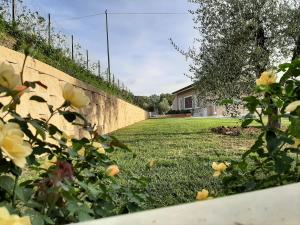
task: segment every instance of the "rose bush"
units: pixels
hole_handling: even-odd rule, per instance
[[[37,85],[46,89],[47,87],[39,81],[31,82],[23,80],[23,71],[19,75],[11,64],[4,62],[0,62],[0,148],[0,224],[40,225],[55,224],[64,224],[136,211],[141,208],[148,197],[146,190],[148,181],[144,178],[135,177],[118,166],[117,162],[111,159],[113,152],[119,150],[125,151],[131,154],[129,149],[123,144],[113,137],[98,134],[94,125],[90,124],[76,109],[89,105],[89,99],[82,90],[67,83],[62,89],[62,95],[65,100],[59,107],[55,108],[40,96],[32,95],[29,100],[48,105],[50,115],[48,119],[33,118],[29,115],[23,117],[18,114],[16,109],[22,100],[25,89],[34,89]],[[59,115],[74,126],[86,131],[87,135],[81,138],[69,135],[51,122],[54,115]],[[27,54],[24,61],[26,62]]]
[[[271,70],[262,73],[260,78],[255,82],[257,84],[254,95],[244,98],[244,104],[250,113],[245,118],[242,124],[243,128],[254,122],[260,126],[261,132],[253,146],[243,154],[241,160],[234,160],[227,164],[223,162],[219,164],[213,162],[212,167],[215,171],[214,176],[221,177],[222,183],[222,191],[215,195],[225,195],[261,189],[300,181],[300,164],[299,160],[300,146],[300,82],[299,78],[300,74],[300,58],[296,58],[293,62],[280,65],[277,71]],[[272,121],[279,121],[284,119],[288,121],[288,126],[277,127],[272,125]],[[277,82],[276,73],[282,73],[281,79]],[[202,200],[205,198],[200,198],[198,192],[197,199]],[[269,120],[267,124],[265,120],[267,116]]]

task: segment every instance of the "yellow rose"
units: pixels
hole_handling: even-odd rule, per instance
[[[224,163],[220,163],[218,164],[215,162],[213,162],[212,165],[212,167],[215,171],[213,175],[215,177],[216,177],[220,176],[222,172],[226,170],[228,166]]]
[[[264,72],[263,72],[260,77],[260,78],[256,80],[256,84],[259,85],[269,85],[275,83],[276,83],[276,78],[277,78],[274,70],[269,70]]]
[[[117,165],[110,165],[106,170],[106,175],[109,176],[113,176],[117,175],[120,171]]]
[[[97,150],[97,152],[101,154],[105,154],[106,152],[101,143],[95,142],[94,141],[93,145]]]
[[[2,121],[0,124],[0,144],[1,148],[5,155],[13,161],[15,165],[22,168],[25,166],[26,162],[26,157],[30,155],[32,153],[32,149],[29,143],[23,141],[23,138],[24,134],[21,130],[18,124],[14,123],[9,123],[5,124],[4,125]]]
[[[10,89],[14,89],[19,85],[21,85],[21,77],[17,73],[14,68],[11,64],[5,62],[1,62],[0,67],[0,86]]]
[[[298,148],[298,147],[300,144],[300,139],[294,139],[294,144],[290,147],[297,148]]]
[[[79,156],[84,157],[85,155],[85,148],[83,147],[77,152]]]
[[[5,207],[0,207],[0,224],[3,225],[31,225],[31,222],[29,217],[28,216],[22,217],[17,216],[19,215],[10,215],[8,211]]]
[[[202,189],[202,191],[197,192],[196,200],[200,200],[199,201],[208,199],[209,193],[209,191],[205,189]]]
[[[285,108],[285,112],[292,112],[296,110],[299,105],[300,107],[300,100],[296,100],[298,101],[295,101],[291,103]]]
[[[55,156],[50,160],[47,158],[44,162],[41,167],[42,168],[46,170],[50,169],[48,168],[54,165],[57,161],[57,157]]]
[[[151,168],[155,165],[155,160],[150,160],[148,163],[148,167]]]
[[[66,101],[70,102],[71,106],[75,107],[76,108],[80,108],[84,107],[88,105],[90,101],[88,97],[89,96],[86,96],[83,90],[75,87],[72,85],[68,83],[66,83],[63,88],[63,96]]]

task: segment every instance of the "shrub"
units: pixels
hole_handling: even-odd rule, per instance
[[[222,162],[219,164],[214,163],[212,167],[218,175],[222,177],[222,194],[230,194],[243,192],[266,188],[300,181],[300,164],[299,160],[300,146],[300,83],[299,79],[300,71],[300,57],[291,63],[280,65],[277,71],[265,71],[258,80],[254,95],[244,98],[244,104],[250,113],[244,120],[242,124],[243,127],[250,125],[253,122],[260,124],[261,131],[256,141],[252,147],[243,154],[241,160],[233,160],[230,162]],[[273,125],[284,118],[289,119],[289,126],[281,128]],[[283,75],[278,83],[276,81],[276,72],[283,72]],[[264,118],[270,118],[266,125]]]
[[[191,110],[170,110],[165,114],[190,114],[191,112]]]

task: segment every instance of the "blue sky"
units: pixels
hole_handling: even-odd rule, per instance
[[[171,37],[179,46],[185,49],[192,45],[194,39],[198,34],[193,28],[192,16],[188,14],[178,14],[174,15],[109,15],[109,25],[111,60],[111,71],[121,80],[122,80],[135,95],[146,95],[164,93],[170,93],[191,83],[190,79],[183,75],[188,72],[188,63],[184,56],[180,55],[173,47],[168,39]],[[51,13],[55,26],[67,34],[73,34],[76,41],[80,42],[84,49],[88,49],[92,60],[101,60],[102,68],[106,68],[107,64],[106,52],[105,19],[104,15],[86,18],[78,20],[67,20],[70,18],[104,12],[106,8],[109,12],[173,12],[184,13],[196,6],[185,0],[24,0],[24,4],[30,8],[39,11],[43,14]]]

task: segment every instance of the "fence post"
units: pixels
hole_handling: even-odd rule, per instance
[[[86,67],[88,71],[89,69],[89,54],[87,49],[86,51]]]
[[[15,0],[12,0],[12,21],[14,24],[15,20],[16,6]]]
[[[98,73],[99,79],[101,76],[101,69],[100,60],[98,60]]]
[[[50,47],[51,43],[51,16],[49,12],[48,17],[48,44]]]
[[[71,49],[72,61],[74,61],[74,43],[73,34],[71,37]]]
[[[109,82],[110,84],[111,80],[110,82],[111,73],[110,58],[109,42],[108,26],[108,17],[107,10],[105,11],[106,25],[106,32],[107,48],[107,52],[108,66]]]

